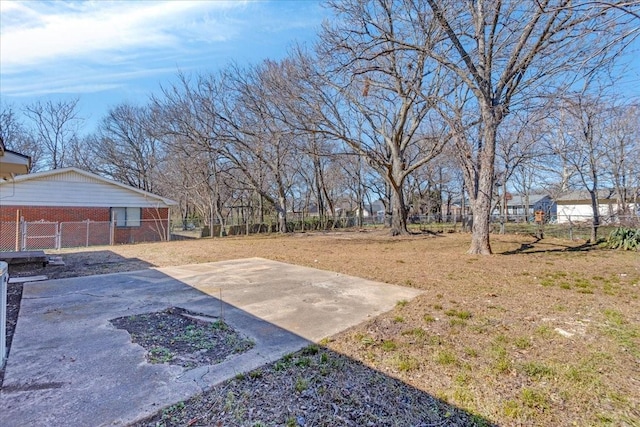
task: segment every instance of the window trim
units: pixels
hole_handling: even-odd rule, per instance
[[[115,228],[137,228],[141,227],[142,223],[142,207],[110,207],[111,219],[113,222],[115,218]],[[124,212],[124,219],[117,214]],[[137,211],[137,215],[133,213]]]

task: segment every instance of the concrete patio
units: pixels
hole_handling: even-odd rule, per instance
[[[22,304],[0,396],[0,426],[48,426],[125,425],[150,415],[164,407],[189,398],[241,372],[249,371],[393,308],[397,301],[416,297],[420,291],[325,271],[256,258],[31,283],[25,284]],[[256,342],[253,349],[219,364],[187,370],[179,366],[146,363],[144,349],[131,341],[129,334],[112,326],[108,320],[120,317],[163,310],[173,306],[212,316],[220,316],[237,331]]]

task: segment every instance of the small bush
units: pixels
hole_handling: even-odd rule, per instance
[[[640,229],[636,229],[625,227],[618,227],[611,232],[606,242],[607,248],[634,251],[640,251]]]

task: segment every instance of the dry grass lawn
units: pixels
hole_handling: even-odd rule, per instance
[[[394,310],[325,340],[322,344],[450,403],[502,425],[640,425],[640,254],[589,248],[580,243],[548,238],[537,243],[530,235],[492,235],[493,257],[466,255],[469,234],[418,235],[409,237],[389,237],[378,231],[361,232],[314,233],[198,240],[99,248],[114,253],[108,264],[102,264],[86,250],[62,251],[65,259],[88,273],[130,269],[144,265],[167,266],[250,257],[260,257],[423,289],[426,293],[412,301],[399,301]]]

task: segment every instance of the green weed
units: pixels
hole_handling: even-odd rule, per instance
[[[538,391],[531,389],[527,388],[523,388],[520,393],[520,397],[524,405],[528,407],[537,409],[542,410],[548,409],[549,403],[547,397],[542,393]]]
[[[469,356],[470,357],[478,357],[479,354],[477,350],[473,348],[469,347],[466,347],[464,350],[465,355]]]
[[[606,323],[603,331],[616,340],[620,346],[621,346],[631,353],[635,357],[640,357],[640,350],[638,349],[637,340],[640,336],[640,327],[629,324],[622,313],[613,309],[605,309],[603,312]]]
[[[457,318],[453,318],[449,320],[449,325],[453,327],[458,326],[466,326],[467,324],[468,323],[464,320]]]
[[[171,361],[174,357],[173,353],[168,349],[164,347],[152,347],[149,352],[148,358],[150,363],[167,363]]]
[[[393,351],[397,349],[397,345],[394,341],[390,340],[386,340],[388,341],[383,341],[381,348],[385,351]]]
[[[249,374],[249,378],[253,379],[257,379],[262,377],[263,375],[263,371],[260,369],[255,369],[257,370],[250,371]]]
[[[394,363],[396,367],[399,371],[404,372],[415,370],[419,367],[419,360],[414,357],[408,355],[400,354],[395,358]]]
[[[521,349],[525,349],[531,347],[532,345],[531,341],[526,337],[519,337],[514,340],[514,344],[516,348]]]
[[[452,317],[455,317],[459,319],[465,320],[469,319],[473,316],[470,312],[466,311],[458,311],[454,309],[449,310],[445,311],[445,315]]]
[[[449,365],[456,364],[458,360],[457,359],[456,355],[452,352],[448,350],[444,350],[437,353],[435,358],[435,362],[441,365]]]
[[[556,373],[553,368],[542,363],[531,361],[533,362],[528,362],[522,365],[520,369],[523,373],[532,378],[539,380],[543,378],[550,378],[554,377]]]
[[[554,330],[550,327],[547,325],[542,325],[535,329],[536,336],[537,335],[546,339],[551,338],[555,336]]]
[[[297,393],[300,393],[306,390],[309,386],[309,381],[306,379],[299,377],[298,376],[295,383],[294,388]]]

